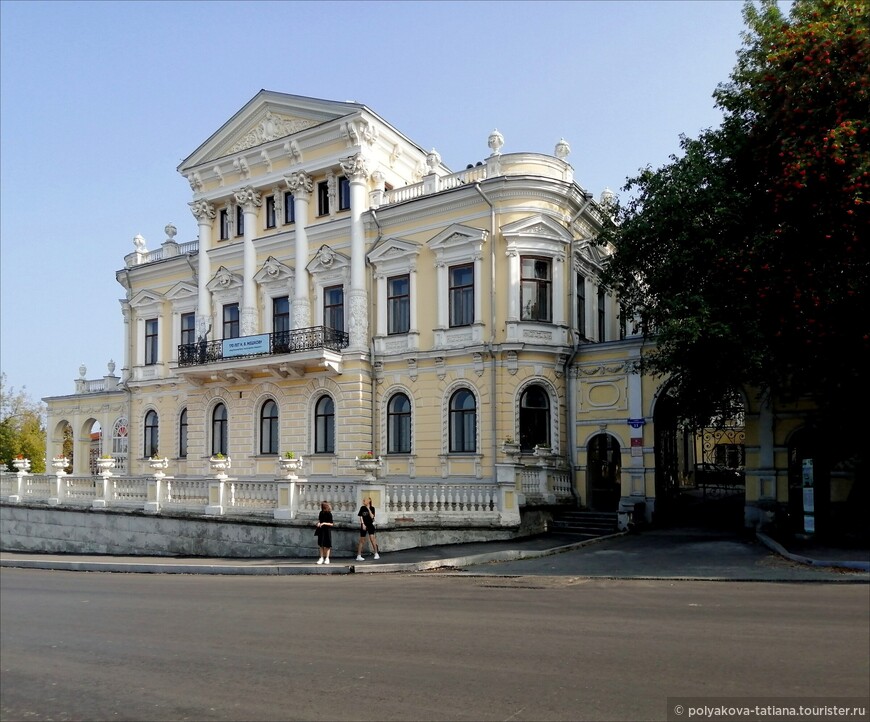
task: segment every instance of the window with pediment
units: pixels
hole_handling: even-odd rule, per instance
[[[388,326],[387,331],[389,335],[404,334],[410,330],[410,274],[399,275],[387,279],[387,304]]]
[[[398,353],[416,348],[418,343],[416,283],[417,279],[417,262],[421,248],[420,244],[400,238],[388,238],[367,256],[375,271],[376,294],[378,315],[375,320],[375,341],[377,351]]]
[[[521,260],[521,320],[552,323],[552,301],[553,293],[551,260],[546,258],[523,256]]]

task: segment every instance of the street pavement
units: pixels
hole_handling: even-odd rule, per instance
[[[0,551],[0,567],[137,573],[257,575],[442,572],[473,576],[562,576],[611,579],[672,579],[681,580],[869,583],[870,579],[870,549],[842,549],[803,545],[797,553],[762,534],[747,537],[731,531],[685,529],[649,529],[641,532],[592,538],[554,532],[520,540],[436,546],[390,552],[386,549],[379,560],[356,561],[351,557],[333,557],[331,565],[317,565],[314,558],[234,559],[52,554]]]

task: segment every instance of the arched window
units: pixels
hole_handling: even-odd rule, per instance
[[[387,414],[387,453],[411,453],[411,407],[409,399],[405,394],[400,393],[393,396],[388,403]]]
[[[449,411],[449,452],[476,452],[476,401],[472,392],[467,389],[460,389],[453,394],[450,400]]]
[[[550,407],[549,398],[545,390],[541,386],[534,385],[527,388],[523,393],[520,400],[519,428],[521,449],[527,451],[533,450],[536,445],[550,446]]]
[[[323,396],[318,401],[315,408],[315,453],[334,453],[335,447],[334,443],[335,433],[335,409],[333,399],[328,396]]]
[[[215,408],[212,415],[212,424],[211,455],[220,454],[227,455],[228,443],[228,420],[226,408],[224,404],[218,404]]]
[[[146,412],[144,427],[144,445],[143,454],[145,458],[149,458],[158,455],[159,449],[158,443],[159,441],[159,422],[157,413],[153,410]]]
[[[179,458],[186,458],[188,453],[188,416],[186,408],[181,411],[179,422],[179,451],[178,449]]]
[[[115,467],[117,473],[127,472],[128,466],[128,420],[124,417],[120,417],[115,422],[112,429],[111,452],[116,461]]]
[[[261,407],[260,422],[260,454],[277,454],[279,441],[279,428],[278,407],[274,400],[269,400]]]

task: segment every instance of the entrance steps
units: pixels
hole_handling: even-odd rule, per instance
[[[595,537],[618,533],[618,516],[616,512],[570,511],[559,511],[553,518],[549,528],[553,531]]]

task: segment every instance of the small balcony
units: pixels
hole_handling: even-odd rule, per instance
[[[298,377],[314,371],[332,370],[336,374],[341,372],[342,350],[349,345],[348,333],[327,327],[319,326],[250,336],[178,345],[177,374],[198,385],[207,381],[248,381],[255,373],[265,372],[279,378]]]

